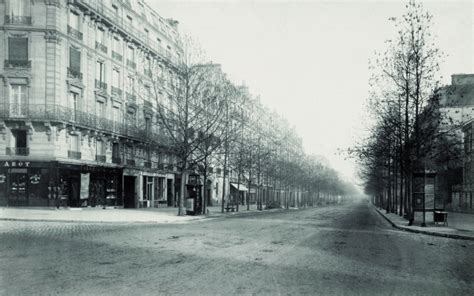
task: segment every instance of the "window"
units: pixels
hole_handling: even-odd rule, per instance
[[[123,119],[121,110],[119,106],[115,106],[114,105],[112,114],[113,118],[113,121],[117,123],[121,123]]]
[[[69,148],[70,151],[78,152],[80,151],[80,147],[79,136],[77,135],[70,135]]]
[[[113,38],[113,44],[112,57],[117,60],[122,61],[123,57],[122,54],[123,50],[122,48],[122,44],[119,38],[118,37],[114,37],[116,38]]]
[[[24,62],[28,61],[28,38],[10,37],[8,39],[9,60],[12,61]]]
[[[71,28],[76,30],[79,31],[80,25],[80,20],[79,15],[74,12],[71,11],[69,14],[69,25]]]
[[[118,69],[114,69],[112,73],[112,85],[116,88],[120,89],[121,88],[120,77],[120,71]]]
[[[135,55],[134,48],[132,47],[127,47],[127,59],[132,62],[135,62]]]
[[[145,119],[145,129],[146,133],[149,133],[151,130],[151,118],[145,115],[146,116]]]
[[[103,62],[101,61],[97,61],[96,68],[96,80],[100,82],[101,83],[105,83],[105,66]],[[103,88],[101,85],[100,88]]]
[[[7,147],[7,154],[10,155],[22,155],[24,156],[29,155],[29,151],[27,137],[27,131],[25,130],[12,130],[13,141],[14,147],[12,148]]]
[[[79,97],[80,96],[76,93],[72,92],[69,93],[69,98],[68,107],[70,108],[71,112],[71,119],[75,121],[76,120],[79,102],[78,103]]]
[[[106,116],[105,104],[104,103],[100,101],[96,101],[96,112],[98,117],[101,118],[105,118]]]
[[[133,125],[137,124],[136,123],[136,113],[134,109],[133,108],[129,108],[127,112],[128,121]]]
[[[105,143],[101,140],[97,140],[96,145],[96,155],[103,156],[107,155],[106,154],[105,147],[106,147]]]
[[[128,94],[133,95],[134,95],[135,91],[134,89],[135,87],[135,80],[133,76],[127,76],[126,91]]]
[[[25,85],[20,85],[12,84],[10,87],[10,110],[11,116],[25,116],[26,114],[26,110],[27,90],[27,86]]]
[[[68,76],[71,77],[75,78],[82,79],[81,66],[81,53],[78,49],[71,47],[70,48],[69,63]]]
[[[8,15],[11,16],[25,16],[29,15],[28,11],[28,7],[30,0],[11,0],[7,2],[8,6]]]
[[[120,156],[119,143],[115,142],[114,142],[112,146],[112,157],[115,158],[120,158]]]

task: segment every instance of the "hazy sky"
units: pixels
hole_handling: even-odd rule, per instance
[[[368,92],[368,61],[373,55],[374,51],[383,49],[384,41],[394,36],[394,30],[389,18],[401,16],[405,10],[406,1],[239,1],[147,0],[162,17],[179,20],[179,30],[196,38],[211,60],[222,65],[223,69],[236,84],[245,81],[252,94],[261,96],[262,102],[287,118],[296,128],[303,141],[306,152],[324,155],[335,169],[351,179],[354,175],[354,162],[337,153],[338,148],[344,149],[352,145],[364,133],[365,103]],[[454,73],[471,73],[473,64],[473,9],[470,1],[423,1],[424,7],[434,15],[435,26],[432,31],[438,36],[438,46],[447,55],[441,68],[442,82],[446,84],[450,82],[450,75]]]

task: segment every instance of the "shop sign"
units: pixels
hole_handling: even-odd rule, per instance
[[[30,182],[31,184],[35,184],[35,185],[40,183],[41,175],[37,174],[33,174],[35,175],[30,176]]]
[[[9,168],[14,168],[29,167],[31,163],[32,162],[26,161],[4,161],[2,167]]]

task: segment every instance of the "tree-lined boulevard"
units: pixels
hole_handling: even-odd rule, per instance
[[[399,231],[391,227],[365,199],[301,210],[284,210],[224,218],[206,219],[186,224],[159,225],[142,223],[131,224],[38,222],[0,221],[0,230],[2,266],[0,270],[0,289],[4,295],[95,295],[99,294],[132,295],[168,294],[205,295],[253,294],[262,295],[334,294],[385,295],[469,295],[474,287],[471,275],[474,265],[472,253],[474,242],[429,236]]]

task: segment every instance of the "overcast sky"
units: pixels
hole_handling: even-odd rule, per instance
[[[208,2],[193,0],[146,0],[163,17],[179,20],[179,30],[196,38],[211,60],[222,65],[223,69],[236,84],[245,81],[252,94],[261,96],[262,102],[288,119],[302,137],[306,153],[313,153],[325,156],[334,168],[347,177],[354,178],[355,166],[353,160],[344,160],[344,156],[337,154],[337,150],[352,146],[363,133],[366,115],[365,102],[368,92],[368,60],[373,57],[374,51],[383,49],[384,41],[394,36],[393,26],[388,18],[401,16],[405,10],[406,1],[262,1],[216,1]],[[441,69],[444,84],[448,84],[452,73],[473,73],[473,9],[470,1],[423,1],[425,9],[434,15],[435,26],[432,31],[438,36],[438,46],[447,55]]]

